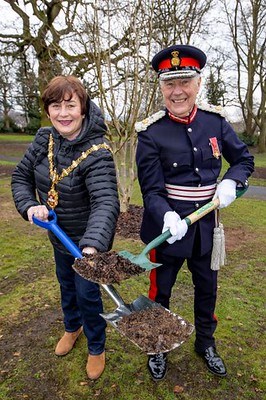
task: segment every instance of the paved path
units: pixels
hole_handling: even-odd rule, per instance
[[[266,187],[258,186],[250,186],[247,191],[243,196],[244,197],[249,198],[253,198],[261,200],[266,200]]]

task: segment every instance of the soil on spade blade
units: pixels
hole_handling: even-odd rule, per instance
[[[193,330],[193,326],[180,317],[160,306],[149,308],[123,316],[121,320],[118,323],[118,328],[120,332],[135,343],[144,351],[149,354],[161,353],[162,352],[167,352],[182,344],[190,335]]]
[[[124,280],[134,276],[137,276],[145,271],[144,269],[113,251],[108,251],[110,252],[91,254],[93,255],[83,254],[83,259],[76,259],[73,267],[76,272],[84,278],[100,284],[108,284],[119,283]],[[143,207],[134,205],[130,205],[128,211],[119,215],[116,231],[116,235],[122,236],[125,238],[130,238],[138,241],[140,237],[140,230],[143,211]]]
[[[74,270],[85,279],[90,280],[96,283],[102,284],[106,284],[119,283],[123,280],[127,279],[133,276],[136,276],[144,272],[145,270],[137,265],[132,263],[127,259],[118,255],[115,251],[108,251],[110,252],[91,254],[83,254],[83,258],[79,259],[76,259],[73,265]]]

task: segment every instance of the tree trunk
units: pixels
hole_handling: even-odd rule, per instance
[[[264,117],[264,120],[262,124],[261,123],[261,128],[260,133],[258,139],[258,152],[261,153],[265,153],[266,151],[266,120]]]

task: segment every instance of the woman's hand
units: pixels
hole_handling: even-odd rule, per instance
[[[85,247],[84,249],[83,247],[82,253],[89,254],[93,254],[97,253],[97,249],[93,247]]]
[[[44,221],[48,221],[48,217],[49,211],[46,206],[42,205],[37,205],[39,206],[33,206],[28,209],[27,213],[28,219],[31,224],[33,223],[32,219],[33,215],[40,220]]]

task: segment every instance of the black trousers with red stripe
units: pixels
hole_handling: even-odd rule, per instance
[[[194,286],[194,321],[196,334],[195,349],[198,352],[202,352],[210,346],[215,346],[214,332],[217,325],[217,320],[214,313],[217,294],[217,272],[210,269],[211,257],[211,252],[201,256],[194,254],[192,258],[187,258],[187,262],[188,268],[192,275],[192,279]],[[156,262],[163,263],[160,267],[153,269],[150,274],[150,282],[149,297],[160,304],[169,309],[170,300],[172,289],[176,281],[177,275],[185,260],[185,258],[165,255],[156,251],[155,254]],[[196,247],[194,253],[198,253]]]

